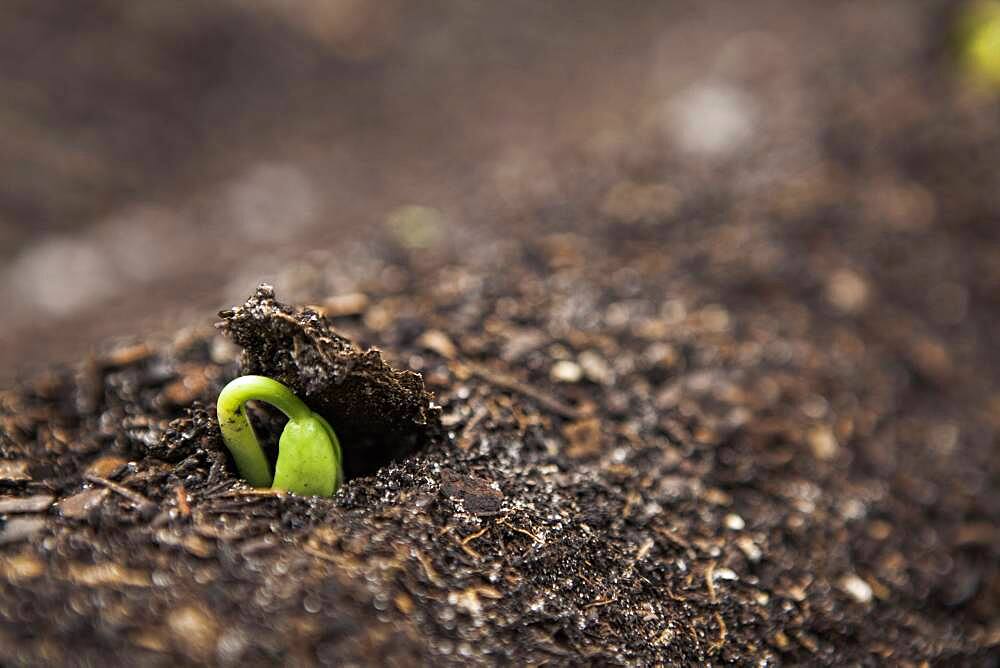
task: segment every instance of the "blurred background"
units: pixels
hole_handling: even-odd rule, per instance
[[[334,269],[322,289],[329,295],[364,293],[366,258],[384,255],[386,239],[400,248],[443,248],[452,252],[503,237],[508,222],[545,230],[584,226],[595,218],[622,223],[712,212],[716,197],[738,205],[782,196],[793,209],[804,197],[861,169],[878,195],[860,195],[859,214],[913,230],[925,229],[959,208],[975,234],[989,234],[998,207],[996,105],[989,93],[967,83],[954,53],[954,30],[967,3],[941,1],[819,2],[692,0],[616,3],[592,0],[473,2],[462,0],[223,0],[209,4],[134,0],[6,0],[0,9],[0,372],[3,382],[53,362],[70,362],[111,339],[171,331],[184,324],[211,321],[216,309],[244,300],[259,280],[275,281],[281,298],[313,298],[301,274],[318,263]],[[961,281],[944,280],[936,305],[945,326],[964,319],[971,295]],[[867,294],[865,281],[848,270],[831,279],[830,294],[848,310]],[[1000,283],[987,257],[979,275],[984,292]],[[927,143],[961,128],[961,140]],[[912,130],[909,140],[900,145],[899,128]]]

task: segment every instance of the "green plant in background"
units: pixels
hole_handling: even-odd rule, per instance
[[[1000,87],[1000,0],[982,0],[972,4],[963,15],[960,25],[960,35],[962,56],[965,68],[976,77],[990,85]]]
[[[310,410],[289,388],[270,378],[251,375],[233,379],[220,393],[217,404],[218,419],[225,444],[232,454],[240,474],[251,484],[257,487],[269,487],[302,495],[331,496],[339,487],[343,478],[341,449],[334,431],[324,418]],[[289,419],[279,439],[279,451],[273,477],[270,467],[247,415],[245,404],[253,400],[265,402],[281,410]]]

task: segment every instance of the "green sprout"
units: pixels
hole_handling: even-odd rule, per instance
[[[217,405],[218,418],[224,441],[233,456],[241,476],[256,487],[269,487],[302,495],[332,496],[339,487],[343,478],[341,449],[334,431],[325,419],[312,411],[288,388],[275,380],[262,376],[249,375],[233,379],[220,393]],[[263,401],[281,410],[289,419],[279,439],[279,449],[274,476],[247,415],[245,405],[250,400]]]
[[[971,5],[962,18],[960,26],[963,56],[966,67],[971,73],[988,85],[1000,86],[1000,0],[982,0]]]

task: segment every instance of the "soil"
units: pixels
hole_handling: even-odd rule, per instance
[[[367,232],[363,246],[339,229],[296,266],[294,304],[280,304],[266,287],[223,314],[220,332],[210,311],[169,338],[117,346],[17,385],[0,396],[0,656],[9,665],[360,665],[467,664],[996,666],[1000,660],[1000,348],[1000,96],[966,88],[938,27],[952,11],[913,2],[923,20],[919,46],[897,70],[890,54],[872,48],[818,66],[800,106],[774,107],[761,116],[762,137],[815,136],[816,155],[801,156],[777,139],[725,160],[652,150],[605,171],[582,146],[570,144],[551,157],[576,183],[515,216],[492,210],[463,228],[419,218]],[[293,386],[338,429],[350,478],[331,500],[253,490],[239,480],[219,436],[213,405],[228,379],[264,371]],[[272,445],[281,426],[274,414],[255,415]],[[343,276],[362,277],[345,293]]]

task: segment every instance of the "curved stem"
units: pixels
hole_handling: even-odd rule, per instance
[[[238,378],[229,383],[221,392],[217,404],[218,418],[225,442],[233,456],[240,474],[255,487],[270,487],[273,480],[272,472],[246,413],[245,404],[251,400],[265,401],[279,409],[292,421],[311,416],[309,408],[282,384],[267,377],[250,375]]]
[[[310,416],[312,412],[291,390],[282,384],[268,377],[253,375],[238,377],[230,382],[220,394],[219,401],[220,406],[225,399],[229,406],[242,405],[251,400],[265,401],[282,411],[290,419],[299,419]]]

